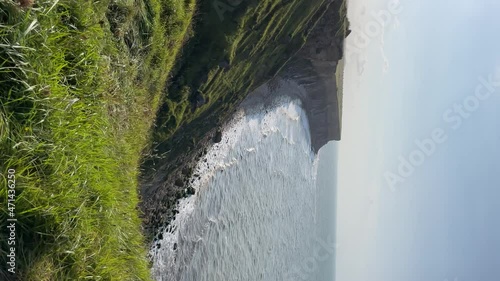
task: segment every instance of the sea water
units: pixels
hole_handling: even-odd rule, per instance
[[[284,98],[272,108],[238,116],[224,131],[222,142],[214,145],[199,163],[194,173],[201,176],[194,179],[193,187],[197,190],[196,195],[181,200],[176,218],[162,234],[162,238],[149,250],[153,264],[152,275],[157,280],[207,281],[236,280],[312,280],[331,281],[334,275],[335,239],[335,181],[336,150],[335,145],[329,144],[316,155],[311,150],[307,118],[298,100]]]

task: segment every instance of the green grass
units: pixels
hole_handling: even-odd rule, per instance
[[[350,24],[347,15],[347,11],[348,5],[347,0],[342,0],[341,7],[340,5],[339,12],[339,23],[338,23],[340,27],[338,30],[337,35],[341,35],[345,38],[350,27]]]
[[[224,20],[220,19],[211,1],[179,0],[39,0],[31,8],[21,8],[11,0],[0,0],[0,196],[6,201],[8,169],[16,169],[17,279],[23,280],[149,280],[149,266],[146,256],[146,243],[139,216],[138,177],[145,174],[139,167],[146,168],[160,155],[175,167],[178,155],[189,154],[207,132],[230,116],[236,106],[252,89],[273,78],[286,63],[303,45],[309,33],[324,11],[329,0],[246,0],[224,14]],[[6,204],[0,204],[0,222],[5,222],[10,212]],[[1,243],[0,262],[5,265],[7,243]],[[192,107],[199,95],[206,101],[202,106]],[[0,272],[0,280],[8,279],[3,265]],[[8,233],[2,230],[0,240],[6,241]]]
[[[146,248],[137,209],[138,200],[137,181],[142,152],[148,145],[150,131],[171,69],[185,40],[190,34],[190,27],[195,8],[195,0],[51,1],[37,1],[31,9],[21,9],[12,1],[0,0],[0,194],[2,201],[7,199],[7,169],[16,169],[16,190],[15,213],[17,220],[17,279],[23,280],[149,280],[149,267],[146,257]],[[7,244],[2,242],[0,279],[6,280],[5,263]],[[5,222],[9,211],[3,202],[0,206],[0,221]],[[3,230],[0,235],[1,241],[6,241],[7,233]]]

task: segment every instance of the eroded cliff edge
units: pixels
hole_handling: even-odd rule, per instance
[[[335,4],[331,4],[310,35],[305,45],[285,66],[276,78],[261,87],[274,88],[280,80],[290,80],[302,87],[305,91],[290,91],[289,96],[300,99],[308,118],[311,140],[311,149],[316,153],[329,141],[341,139],[341,94],[337,90],[336,74],[338,65],[343,56],[344,34],[339,32],[339,7]],[[249,95],[247,99],[252,99],[252,102],[243,103],[243,107],[258,103],[270,103],[277,98],[272,91],[263,91],[258,89]]]
[[[287,80],[300,85],[304,90],[291,96],[300,99],[307,114],[310,128],[312,149],[316,154],[327,141],[340,139],[340,114],[335,73],[338,62],[343,56],[344,27],[342,23],[341,9],[344,2],[340,0],[333,0],[324,4],[325,11],[317,14],[320,18],[308,32],[306,42],[279,71],[277,75],[263,77],[257,81],[271,80],[250,92],[247,96],[246,92],[228,94],[228,98],[235,99],[234,111],[225,109],[220,106],[185,126],[172,140],[173,146],[166,150],[161,150],[166,154],[165,158],[159,158],[159,165],[145,167],[152,175],[141,179],[141,201],[140,208],[143,214],[144,229],[150,239],[154,240],[156,235],[160,234],[175,216],[177,212],[177,200],[197,192],[191,188],[191,181],[200,175],[193,174],[194,167],[211,145],[219,139],[225,125],[236,111],[241,100],[246,96],[243,106],[250,101],[260,104],[272,101],[278,97],[271,91],[258,91],[267,87],[273,88],[276,81]],[[278,45],[288,45],[292,37],[277,39]],[[196,143],[192,143],[193,132],[199,133],[203,131],[203,136],[197,139]],[[293,54],[289,52],[282,55],[288,59]],[[267,68],[264,64],[262,71]]]
[[[321,147],[331,140],[341,140],[341,110],[339,103],[341,93],[337,92],[336,74],[338,62],[342,59],[343,55],[344,41],[344,33],[339,34],[338,22],[339,20],[339,8],[337,4],[332,4],[318,23],[310,35],[306,44],[291,62],[286,66],[284,72],[280,75],[284,78],[293,80],[305,88],[305,96],[299,97],[302,101],[303,105],[308,117],[311,137],[311,143],[313,151],[317,153]]]

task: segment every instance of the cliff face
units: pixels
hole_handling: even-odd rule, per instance
[[[340,124],[335,74],[338,62],[342,56],[343,35],[337,36],[340,20],[339,11],[343,0],[319,1],[301,0],[299,7],[321,3],[321,12],[324,6],[325,11],[311,31],[305,24],[300,34],[308,34],[307,42],[282,69],[277,76],[267,68],[265,58],[257,53],[254,72],[263,71],[265,75],[255,74],[253,78],[260,83],[271,76],[277,77],[253,91],[243,103],[243,109],[272,103],[276,97],[270,89],[278,87],[272,83],[284,80],[291,81],[289,96],[300,98],[308,116],[313,151],[317,153],[320,148],[329,141],[340,139]],[[227,111],[230,117],[234,109],[225,107],[231,103],[239,103],[239,98],[236,102],[231,98],[238,97],[237,93],[229,93],[223,87],[212,86],[217,91],[227,93],[214,108],[212,112],[207,111],[174,135],[164,148],[159,150],[163,153],[157,164],[150,166],[143,166],[145,170],[151,171],[151,175],[141,179],[141,208],[146,232],[152,236],[169,223],[176,213],[177,200],[186,196],[193,192],[189,187],[191,179],[200,175],[193,175],[193,168],[209,146],[220,139],[219,127],[224,127],[226,120],[220,116],[222,111]],[[291,24],[283,35],[288,37],[270,39],[267,46],[268,50],[281,49],[284,45],[298,48],[289,48],[281,55],[287,60],[301,46],[292,42],[289,33],[297,29]],[[216,72],[233,74],[222,79],[221,86],[232,79],[240,79],[237,65],[228,66],[226,62],[220,65],[226,72]],[[206,100],[196,96],[194,100],[196,105],[202,105]],[[260,33],[247,40],[251,46],[253,41],[259,39]],[[204,135],[197,139],[196,145],[192,144],[194,135]],[[202,81],[207,79],[207,75],[200,76]],[[296,22],[301,22],[302,16]],[[262,31],[256,29],[254,33]],[[300,38],[300,45],[304,41]],[[240,88],[241,92],[248,93]],[[295,87],[297,83],[301,87]],[[218,123],[217,127],[212,123]]]
[[[337,1],[330,5],[324,15],[316,25],[303,48],[285,67],[280,76],[285,79],[293,80],[301,86],[305,88],[306,92],[299,96],[306,111],[308,117],[313,151],[317,153],[323,145],[332,140],[340,140],[341,136],[340,112],[339,107],[339,100],[337,95],[343,93],[337,93],[336,76],[335,77],[338,61],[343,57],[343,35],[337,35],[339,16],[339,6]]]

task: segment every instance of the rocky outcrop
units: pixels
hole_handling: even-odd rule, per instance
[[[339,15],[339,8],[337,3],[332,3],[312,31],[304,47],[286,67],[282,76],[293,80],[305,88],[306,95],[301,98],[303,105],[308,117],[311,137],[311,143],[313,151],[317,153],[320,148],[330,140],[341,140],[341,131],[339,103],[338,95],[343,93],[337,93],[336,74],[338,61],[342,59],[344,41],[343,34],[339,35],[338,29]]]
[[[222,140],[222,132],[219,130],[217,130],[215,135],[214,138],[214,143],[220,143]]]
[[[303,91],[287,91],[287,95],[300,99],[308,117],[312,149],[316,154],[321,147],[331,140],[341,140],[341,113],[339,107],[339,101],[337,92],[336,75],[338,61],[342,59],[344,38],[338,35],[338,5],[332,4],[311,32],[305,45],[283,69],[280,75],[263,86],[271,90],[270,94],[264,94],[267,91],[257,90],[249,96],[250,100],[254,94],[254,100],[243,104],[248,107],[254,104],[260,103],[269,104],[273,98],[272,91],[276,87],[276,81],[282,80],[295,82],[305,90]]]
[[[330,61],[315,61],[302,58],[297,60],[287,68],[284,78],[292,80],[302,86],[305,90],[302,95],[297,96],[302,102],[308,118],[311,140],[312,149],[316,154],[321,147],[331,140],[341,140],[341,131],[340,116],[335,75],[338,63]]]

